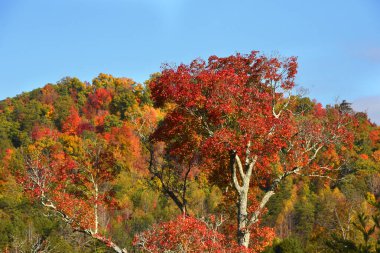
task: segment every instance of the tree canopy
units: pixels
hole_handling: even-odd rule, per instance
[[[349,247],[352,252],[376,252],[378,245],[378,211],[380,192],[380,129],[363,112],[355,112],[347,101],[325,107],[316,101],[296,92],[297,57],[269,57],[255,51],[248,54],[237,54],[226,57],[211,56],[208,60],[197,59],[188,64],[174,66],[164,65],[162,71],[154,74],[142,85],[129,78],[120,78],[107,74],[100,74],[89,83],[68,76],[56,83],[0,101],[0,252],[280,252],[332,252]]]

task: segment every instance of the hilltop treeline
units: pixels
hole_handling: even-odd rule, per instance
[[[296,57],[283,60],[267,57],[254,52],[248,55],[235,55],[224,58],[212,57],[207,61],[197,60],[188,65],[166,68],[160,73],[155,74],[144,84],[139,84],[128,78],[119,78],[106,74],[100,74],[89,83],[70,77],[0,102],[0,249],[4,252],[165,252],[335,252],[348,252],[376,252],[379,226],[377,218],[380,193],[380,128],[370,121],[365,113],[353,111],[348,101],[324,107],[314,100],[293,93],[294,79],[297,72]]]

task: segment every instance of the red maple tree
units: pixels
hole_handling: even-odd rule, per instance
[[[291,175],[325,176],[326,172],[332,171],[332,167],[326,166],[326,159],[320,158],[321,151],[332,149],[339,153],[341,146],[350,144],[352,137],[346,127],[351,122],[350,116],[333,107],[326,109],[319,107],[306,114],[295,112],[293,103],[298,97],[293,95],[297,70],[297,62],[295,57],[284,59],[266,57],[256,52],[246,55],[238,54],[223,58],[212,56],[207,62],[198,59],[188,65],[182,64],[177,67],[166,67],[161,74],[150,82],[151,93],[156,106],[171,104],[171,110],[157,130],[155,135],[171,144],[173,154],[182,155],[187,154],[191,150],[199,150],[205,170],[209,173],[211,180],[219,181],[223,187],[232,185],[235,190],[234,197],[237,202],[237,237],[240,245],[248,247],[253,226],[257,223],[270,198],[274,195],[283,180]]]

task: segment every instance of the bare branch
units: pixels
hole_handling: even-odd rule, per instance
[[[271,191],[266,192],[261,201],[258,208],[254,212],[249,220],[248,224],[248,228],[258,221],[260,215],[263,209],[266,205],[270,199],[275,193],[273,190],[269,190]]]
[[[241,161],[238,155],[236,153],[235,155],[235,161],[237,168],[238,166],[239,173],[241,177],[242,180],[244,180],[246,176],[244,172],[243,166]]]
[[[240,196],[242,189],[242,188],[239,184],[237,177],[236,164],[236,160],[237,154],[236,156],[236,151],[232,151],[230,155],[230,166],[233,182],[234,186]]]
[[[251,178],[252,172],[258,158],[258,157],[256,154],[250,163],[249,162],[248,169],[246,175],[246,180],[248,180],[248,182],[247,182],[248,184]]]

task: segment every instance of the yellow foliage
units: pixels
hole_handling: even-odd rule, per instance
[[[64,134],[60,136],[60,140],[63,145],[64,151],[68,154],[75,157],[79,157],[83,155],[84,151],[83,148],[83,144],[82,140],[79,136],[73,135],[68,135]]]
[[[286,217],[294,210],[294,206],[297,199],[297,188],[295,187],[293,187],[291,191],[291,195],[290,198],[285,201],[284,204],[282,211],[278,216],[276,222],[276,226],[278,226],[286,221]]]
[[[373,159],[377,162],[380,162],[380,150],[376,150],[372,155]]]

